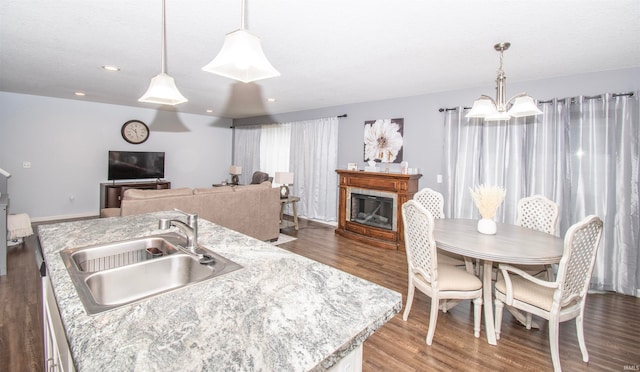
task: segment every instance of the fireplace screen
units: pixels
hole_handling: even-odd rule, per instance
[[[394,230],[394,202],[393,198],[355,193],[351,193],[350,221],[383,229]]]

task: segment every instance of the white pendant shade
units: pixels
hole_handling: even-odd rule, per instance
[[[486,121],[497,121],[508,120],[512,117],[506,112],[504,112],[496,111],[494,114],[488,115],[484,117],[485,122]]]
[[[146,93],[137,101],[141,102],[168,105],[176,105],[188,101],[179,91],[176,86],[174,78],[166,74],[166,23],[165,0],[162,0],[162,23],[161,46],[161,72],[152,79]]]
[[[138,100],[141,102],[169,105],[176,105],[188,101],[178,90],[172,77],[163,72],[153,77],[146,93]]]
[[[271,64],[267,59],[262,49],[260,39],[245,29],[240,29],[226,35],[222,49],[214,59],[208,64],[201,69],[203,70],[246,83],[263,79],[280,76],[280,74]]]
[[[535,115],[539,115],[543,113],[535,104],[533,98],[529,96],[525,95],[516,98],[511,108],[508,112],[509,115],[515,117],[521,117]]]
[[[489,115],[493,115],[497,113],[496,107],[492,100],[488,98],[480,98],[475,100],[471,109],[465,117],[470,118],[483,118]]]

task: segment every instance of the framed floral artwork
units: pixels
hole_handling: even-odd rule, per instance
[[[404,118],[398,118],[396,119],[384,119],[365,121],[364,132],[364,161],[368,161],[373,160],[377,162],[388,163],[401,163],[403,160],[403,134]]]

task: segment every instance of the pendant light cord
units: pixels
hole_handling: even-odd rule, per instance
[[[162,69],[162,73],[166,73],[166,50],[165,46],[166,42],[166,25],[165,4],[165,0],[163,0],[162,3],[162,36],[161,57]]]
[[[246,11],[246,0],[242,0],[241,13],[241,29],[243,30],[245,29]]]

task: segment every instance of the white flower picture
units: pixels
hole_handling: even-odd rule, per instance
[[[381,119],[379,120],[365,121],[364,136],[364,161],[372,160],[384,163],[400,163],[402,160],[403,134],[403,119]]]

